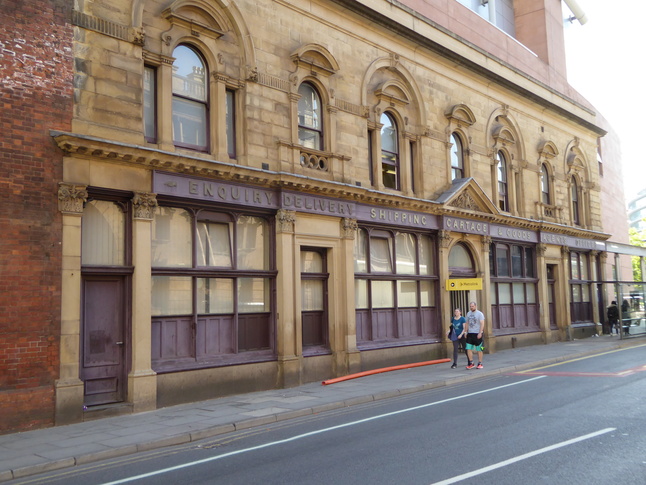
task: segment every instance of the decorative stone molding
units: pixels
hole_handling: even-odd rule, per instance
[[[464,192],[458,196],[454,201],[452,201],[450,205],[457,208],[475,211],[479,211],[480,207],[468,192]]]
[[[348,218],[344,218],[340,220],[341,228],[341,234],[343,239],[354,239],[356,232],[358,228],[358,223],[356,219]]]
[[[547,244],[541,243],[540,243],[536,245],[536,249],[538,256],[542,256],[541,257],[545,255],[547,250]]]
[[[138,27],[140,28],[136,28],[132,29],[132,43],[139,46],[144,46],[146,37],[145,31],[143,27]]]
[[[277,211],[276,217],[277,227],[276,226],[277,233],[294,233],[294,226],[296,219],[295,214],[297,212],[293,211],[281,209]]]
[[[440,230],[438,233],[440,247],[447,250],[450,245],[452,239],[450,235],[450,232],[446,230]]]
[[[156,198],[156,194],[141,192],[135,192],[134,196],[132,200],[134,211],[134,219],[151,220],[153,219],[155,209],[158,205]]]
[[[482,248],[484,253],[489,253],[490,249],[490,247],[493,241],[492,237],[487,235],[483,235],[481,238]]]
[[[569,257],[570,249],[568,246],[561,246],[561,253],[563,257]]]
[[[77,185],[60,182],[58,191],[59,209],[63,213],[82,215],[84,203],[87,201],[88,196],[87,186],[83,185]]]

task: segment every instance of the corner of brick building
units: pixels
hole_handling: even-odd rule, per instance
[[[50,135],[50,130],[70,131],[73,108],[73,58],[71,14],[71,2],[67,0],[26,0],[19,2],[0,1],[0,98],[2,137],[0,141],[0,234],[0,405],[0,434],[54,425],[54,384],[59,372],[61,293],[61,221],[57,197],[58,184],[62,179],[63,154],[55,145]]]

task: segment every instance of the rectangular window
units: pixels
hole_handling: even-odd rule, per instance
[[[368,280],[362,279],[355,279],[355,305],[356,309],[364,309],[368,308]]]
[[[407,307],[418,307],[418,302],[417,281],[407,281],[397,280],[398,304],[398,308]]]
[[[517,304],[524,304],[525,302],[525,285],[522,283],[514,283],[513,286],[513,295],[514,303]]]
[[[157,207],[152,226],[152,267],[179,267],[188,268],[192,266],[192,227],[190,214],[184,209],[165,207]]]
[[[373,308],[390,308],[394,307],[393,281],[372,281],[372,304]]]
[[[193,310],[192,299],[192,281],[190,277],[178,276],[152,276],[152,316],[191,315]]]
[[[236,158],[236,127],[235,104],[235,91],[228,89],[226,91],[226,125],[227,147],[228,154],[230,158]]]
[[[511,299],[511,285],[507,283],[498,283],[498,288],[499,304],[511,304],[512,300]]]
[[[360,345],[370,348],[376,348],[389,342],[417,339],[439,338],[441,326],[437,313],[436,302],[438,289],[436,283],[436,265],[434,261],[434,240],[429,236],[415,232],[399,232],[376,227],[374,228],[359,228],[356,233],[354,253],[355,265],[355,302],[357,329],[357,339]]]
[[[512,271],[512,277],[523,277],[523,267],[522,260],[523,252],[521,247],[513,245],[515,246],[511,246]]]
[[[237,269],[242,270],[263,270],[268,269],[269,263],[269,237],[266,223],[261,218],[250,216],[239,216],[236,227],[237,232],[236,236],[237,240]]]
[[[144,83],[143,95],[144,113],[143,111],[144,127],[144,136],[146,141],[150,143],[156,143],[157,139],[157,114],[156,97],[157,93],[156,78],[156,69],[153,67],[145,66],[144,70],[143,85]]]
[[[81,264],[97,266],[120,266],[125,264],[125,214],[117,204],[108,201],[92,200],[85,205],[82,221],[82,233]]]
[[[221,278],[197,278],[197,301],[198,307],[197,312],[200,314],[229,314],[233,313],[233,303],[234,299],[233,292],[233,279]]]
[[[420,283],[420,302],[422,307],[430,307],[435,306],[435,301],[434,282],[429,280],[421,280]]]
[[[157,207],[152,226],[152,344],[153,366],[156,370],[169,371],[248,362],[275,358],[272,340],[274,321],[271,297],[275,288],[275,271],[271,271],[269,222],[261,217],[218,212],[200,211],[198,220],[190,208],[166,207]],[[245,352],[254,352],[248,357]]]
[[[374,142],[373,138],[375,135],[375,130],[368,130],[368,161],[369,177],[370,185],[374,187],[374,163],[373,152]]]
[[[231,239],[231,224],[223,223],[216,223],[205,221],[200,221],[197,225],[198,234],[197,249],[197,266],[204,266],[223,267],[232,268]]]
[[[370,252],[371,272],[386,272],[390,273],[393,271],[392,264],[392,254],[391,239],[372,237],[370,240]]]
[[[410,142],[409,147],[410,153],[409,151],[410,159],[410,171],[411,189],[414,194],[415,192],[415,146],[416,146],[414,142]]]
[[[207,106],[203,103],[174,96],[172,101],[173,121],[173,139],[176,145],[195,149],[206,150],[207,146]]]
[[[496,250],[497,266],[497,276],[501,277],[506,276],[510,276],[508,256],[508,248],[505,246],[499,245]]]
[[[358,229],[355,235],[354,246],[354,269],[355,273],[363,273],[367,272],[367,240],[366,231],[363,229]]]
[[[406,233],[398,233],[396,236],[396,268],[398,274],[416,274],[417,270],[416,269],[417,256],[415,236],[414,234]]]
[[[238,278],[238,313],[260,313],[269,311],[269,280],[264,278]]]

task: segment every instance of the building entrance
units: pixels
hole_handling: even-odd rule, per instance
[[[81,377],[84,383],[84,404],[89,406],[124,401],[125,372],[124,345],[125,322],[124,311],[124,296],[125,282],[123,276],[104,277],[85,277],[83,284],[83,303],[82,354]]]

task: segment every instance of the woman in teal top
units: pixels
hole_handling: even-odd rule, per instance
[[[458,308],[454,310],[454,315],[451,321],[451,325],[447,337],[452,341],[453,345],[453,363],[451,368],[457,368],[457,361],[459,346],[460,341],[466,339],[466,331],[464,327],[466,320],[461,314],[461,310]]]

